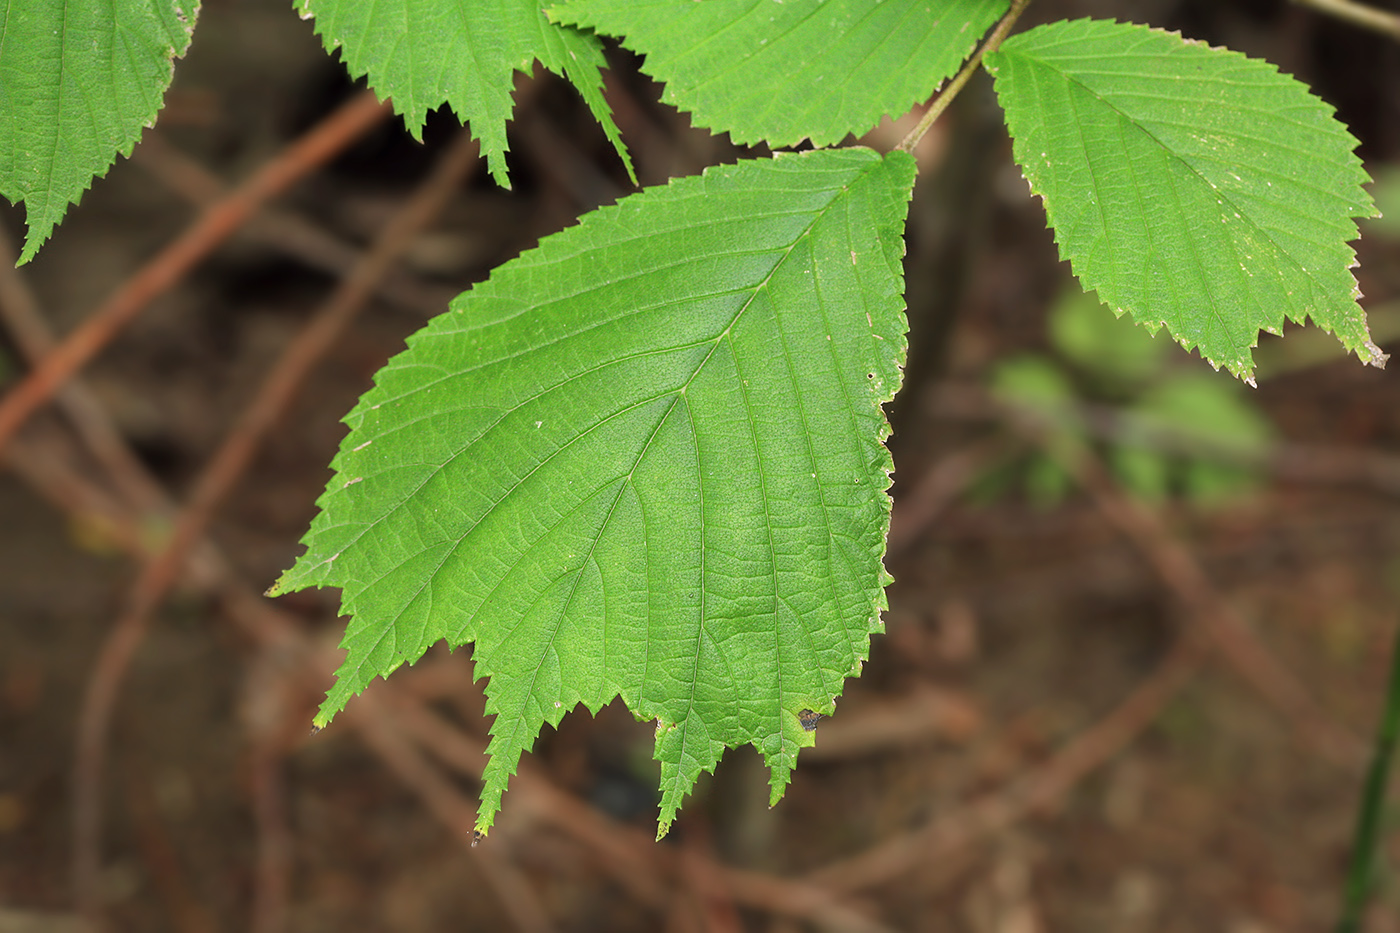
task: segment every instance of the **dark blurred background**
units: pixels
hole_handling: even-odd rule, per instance
[[[508,193],[473,167],[431,225],[413,235],[345,334],[324,353],[236,485],[153,618],[110,704],[106,763],[94,774],[103,836],[89,891],[113,929],[139,931],[737,930],[1134,931],[1252,933],[1328,929],[1337,916],[1365,754],[1383,700],[1400,585],[1400,397],[1395,375],[1367,368],[1304,327],[1261,340],[1259,388],[1250,390],[1163,340],[1151,342],[1081,295],[1014,163],[989,80],[979,75],[925,140],[907,235],[911,346],[905,389],[891,410],[897,471],[888,625],[775,809],[753,750],[731,751],[658,846],[651,730],[615,703],[594,719],[581,710],[536,742],[488,843],[468,847],[485,724],[467,653],[436,649],[315,738],[307,735],[342,630],[335,592],[301,593],[263,606],[257,597],[296,556],[350,406],[408,334],[496,265],[631,188],[615,155],[570,87],[552,75],[519,82]],[[352,272],[461,132],[450,115],[436,114],[418,144],[393,119],[376,123],[157,297],[82,373],[77,395],[35,417],[7,452],[0,478],[0,930],[82,930],[73,908],[75,750],[84,695],[137,574],[282,354]],[[56,335],[74,328],[227,187],[253,174],[360,91],[283,0],[208,0],[157,127],[84,196],[34,262],[1,281],[0,376],[13,385],[26,369],[23,303]],[[1313,86],[1360,139],[1359,153],[1400,219],[1400,42],[1276,0],[1038,0],[1025,24],[1084,14],[1145,22],[1268,60]],[[666,108],[630,53],[611,47],[608,94],[644,185],[750,155]],[[1364,222],[1357,273],[1377,341],[1393,352],[1400,335],[1400,225]],[[1400,847],[1383,838],[1382,876],[1366,930],[1400,931],[1400,896],[1389,863]],[[877,128],[864,142],[888,150],[913,122]],[[20,210],[0,208],[10,255],[23,232]],[[1139,366],[1102,366],[1103,347]]]

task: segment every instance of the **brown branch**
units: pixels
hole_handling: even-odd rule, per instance
[[[70,467],[62,453],[39,432],[31,432],[15,440],[0,457],[41,495],[75,520],[89,522],[98,515],[107,538],[136,559],[151,559],[155,554],[149,541],[141,533],[130,504],[117,503]],[[228,614],[263,650],[262,657],[284,658],[279,673],[295,656],[306,666],[314,665],[314,652],[304,638],[296,633],[293,621],[267,600],[243,587],[231,576],[226,562],[214,547],[207,546],[189,577],[197,586],[218,591]],[[272,763],[265,754],[262,761],[254,760],[254,817],[259,833],[259,850],[254,901],[254,929],[267,929],[275,925],[262,918],[278,917],[285,892],[286,853],[285,826],[279,824],[271,795],[276,788],[266,781]],[[142,833],[142,845],[154,873],[170,876],[167,851],[149,832]],[[255,758],[271,744],[280,752],[290,747],[284,734],[269,741],[267,723],[250,724]],[[199,930],[199,921],[188,907],[164,886],[160,887],[182,929]],[[150,830],[141,798],[128,798],[139,828]],[[334,665],[327,660],[306,672],[317,681]],[[258,695],[265,699],[276,683]],[[298,728],[298,738],[306,732]]]
[[[999,48],[1029,4],[1031,0],[1012,0],[1009,10],[998,23],[983,44],[946,87],[896,149],[909,153],[913,152],[930,127],[947,108],[981,65],[986,54]]]
[[[257,930],[277,930],[285,915],[287,842],[281,794],[275,769],[286,736],[278,734],[277,717],[288,709],[274,711],[260,708],[278,690],[266,675],[249,687],[259,709],[249,711],[249,728],[254,746],[252,770],[255,821],[259,829],[259,851],[252,926]],[[146,541],[138,534],[132,515],[72,471],[56,452],[44,451],[33,439],[13,443],[5,457],[46,497],[63,510],[75,515],[100,507],[116,527],[119,542],[136,558],[155,559]],[[242,587],[229,576],[221,560],[214,567],[214,580],[203,581],[206,586],[216,585],[233,620],[266,649],[276,649],[284,658],[299,657],[308,675],[318,681],[336,664],[333,659],[317,653],[306,639],[294,631],[293,622],[264,599]],[[439,672],[420,666],[406,671],[404,683],[385,684],[377,694],[390,702],[405,717],[428,712],[414,694],[444,690]],[[484,762],[484,745],[458,741],[466,737],[450,727],[433,735],[432,748],[440,755],[455,756],[455,763],[468,772],[479,773]],[[625,881],[647,876],[647,861],[634,859],[624,865],[619,877]],[[381,758],[398,760],[398,745],[368,744]],[[667,896],[663,888],[655,887],[640,898],[645,902],[664,904]],[[593,837],[602,848],[618,851],[608,832]],[[469,818],[459,821],[470,829],[474,819],[467,804],[461,804]],[[442,672],[457,675],[460,686],[460,669]],[[265,664],[263,673],[277,673]],[[289,670],[285,661],[276,671]],[[434,665],[445,669],[458,665]]]
[[[152,479],[111,422],[101,405],[80,379],[74,377],[58,391],[56,399],[60,408],[90,451],[107,472],[117,490],[141,511],[157,511],[167,504],[162,488]],[[29,364],[34,367],[53,351],[56,341],[36,298],[22,273],[14,265],[17,254],[6,230],[0,226],[0,314],[6,329]]]
[[[286,745],[285,723],[274,721],[292,711],[284,702],[277,710],[266,709],[268,698],[280,691],[270,676],[264,676],[248,688],[257,709],[248,709],[247,724],[254,745],[252,771],[255,821],[258,827],[259,845],[252,928],[259,931],[276,930],[285,914],[288,844],[276,763]],[[297,669],[319,684],[337,662],[325,652],[318,652],[306,637],[297,632],[293,621],[262,597],[240,586],[230,575],[221,560],[213,565],[214,579],[199,582],[217,588],[231,618],[264,649],[263,658],[279,657],[280,663],[262,665],[263,673],[278,676]],[[93,502],[105,502],[104,494],[67,469],[61,458],[48,451],[39,452],[34,438],[18,439],[4,455],[46,497],[71,514],[91,507]],[[120,505],[109,505],[120,533],[117,539],[135,557],[153,559],[156,555],[136,530],[134,518]],[[464,746],[478,757],[462,759],[463,746],[453,744],[454,730],[437,737],[435,752],[458,755],[458,763],[478,774],[484,761],[484,746]],[[377,694],[403,712],[424,711],[413,692],[396,683],[381,685]],[[168,848],[153,849],[147,834],[142,836],[144,848],[158,871],[166,871],[172,864]],[[406,671],[408,684],[441,689],[436,673],[425,678],[426,670],[421,667]],[[196,929],[179,900],[166,896],[183,928]],[[397,745],[369,745],[381,757],[397,755]],[[474,820],[469,805],[463,804],[469,818],[457,822],[470,828]],[[664,903],[666,894],[659,891],[652,901]],[[137,800],[138,820],[145,829],[143,813]],[[636,864],[627,867],[641,875]],[[598,841],[607,846],[606,833]]]
[[[658,846],[646,833],[620,824],[540,776],[524,762],[511,784],[512,805],[518,815],[524,810],[553,825],[596,855],[596,861],[639,900],[659,909],[669,903],[666,888],[657,877],[658,867],[672,875],[685,869],[671,849]],[[840,900],[823,887],[797,879],[784,879],[763,873],[740,870],[710,862],[707,877],[726,886],[725,895],[737,903],[759,910],[870,933],[883,933],[888,929]],[[393,684],[381,684],[375,688],[393,704],[397,723],[448,766],[477,779],[485,760],[483,743],[465,733],[434,712],[391,691]],[[692,861],[705,857],[692,851],[687,857]]]
[[[1222,658],[1301,732],[1310,745],[1347,770],[1358,770],[1364,765],[1366,750],[1364,743],[1326,716],[1300,681],[1282,665],[1210,581],[1195,556],[1168,531],[1156,514],[1121,492],[1097,459],[1086,454],[1072,462],[1061,460],[1091,496],[1102,514],[1133,544],[1189,611],[1192,626],[1200,629]]]
[[[1286,669],[1212,584],[1196,557],[1167,530],[1157,515],[1123,493],[1091,451],[1082,448],[1071,454],[1045,443],[1044,449],[1086,489],[1105,518],[1132,542],[1166,586],[1173,591],[1189,612],[1190,622],[1214,647],[1222,659],[1288,720],[1311,746],[1341,767],[1354,771],[1365,765],[1366,745],[1323,713],[1301,682]],[[1044,415],[1030,409],[1003,405],[977,390],[959,389],[939,393],[939,409],[998,417],[1038,441],[1043,441],[1047,430]],[[1076,408],[1070,410],[1077,416],[1084,413]]]
[[[646,833],[618,824],[552,784],[525,763],[511,784],[516,811],[531,811],[595,854],[595,861],[638,901],[661,911],[673,896],[657,870],[676,871],[670,850],[659,849]],[[441,671],[419,667],[401,672],[399,680],[376,685],[375,696],[392,709],[396,725],[451,768],[475,779],[480,775],[485,759],[483,742],[463,732],[423,704],[423,696],[440,695],[449,685],[440,681],[457,665],[443,662]],[[226,564],[220,560],[211,564],[211,578],[194,582],[220,592],[223,608],[240,629],[266,650],[275,650],[309,679],[319,687],[338,660],[313,647],[309,639],[297,631],[295,621],[266,600],[237,583],[228,574]],[[716,866],[712,876],[730,887],[729,896],[737,902],[753,908],[872,933],[888,933],[888,929],[802,880],[786,880],[759,873]],[[24,475],[61,506],[74,500],[43,487],[59,475],[58,463],[50,460],[35,464]],[[150,556],[149,544],[136,533],[131,516],[116,515],[114,521],[124,519],[119,539],[135,557]],[[469,804],[462,804],[450,826],[474,824]],[[10,459],[33,447],[28,440],[11,448]],[[388,750],[371,747],[381,757]]]
[[[996,834],[1035,811],[1055,804],[1078,782],[1119,753],[1150,724],[1199,666],[1199,656],[1189,640],[1182,638],[1154,672],[1137,687],[1116,709],[1082,733],[1030,774],[931,821],[926,827],[886,840],[853,857],[836,861],[809,875],[808,882],[828,891],[847,893],[889,881],[924,864],[934,863],[983,838]]]
[[[141,530],[129,504],[116,498],[108,489],[100,488],[69,462],[74,457],[70,438],[57,436],[57,430],[30,430],[24,437],[18,438],[0,455],[0,460],[44,499],[69,518],[72,523],[103,542],[136,557],[145,554]]]
[[[803,752],[803,762],[846,760],[913,746],[939,739],[953,742],[964,741],[981,729],[984,718],[974,702],[961,693],[924,684],[904,696],[886,698],[857,708],[844,708],[841,715],[821,723],[817,730],[815,746]]]
[[[478,869],[495,892],[503,912],[517,929],[531,933],[548,933],[555,928],[543,911],[538,898],[520,872],[496,848],[489,852],[474,847],[475,809],[439,770],[428,761],[413,744],[404,739],[378,696],[363,694],[340,715],[355,725],[363,740],[399,778],[422,799],[426,807],[468,848]]]
[[[1090,437],[1117,443],[1130,444],[1167,454],[1200,457],[1216,462],[1257,469],[1292,482],[1359,486],[1391,496],[1400,496],[1400,457],[1367,449],[1274,442],[1252,451],[1212,442],[1197,435],[1109,405],[1080,402],[1065,402],[1062,407]],[[1005,422],[1009,408],[992,400],[982,389],[949,385],[938,390],[934,404],[937,415],[967,420]],[[1022,417],[1031,416],[1031,423],[1021,425],[1041,430],[1032,414],[1022,411]]]
[[[118,288],[36,368],[0,402],[0,451],[34,411],[47,402],[67,379],[98,353],[156,297],[164,293],[195,265],[247,220],[262,204],[343,150],[348,144],[391,113],[389,107],[378,102],[370,91],[357,96],[293,143],[220,202],[203,211],[187,229]]]
[[[511,785],[512,799],[518,808],[537,814],[593,852],[593,864],[598,865],[639,901],[660,910],[666,903],[670,893],[658,874],[656,861],[643,853],[655,844],[635,830],[618,826],[538,775],[528,764],[523,762]],[[479,779],[486,763],[485,742],[462,731],[445,718],[399,690],[388,692],[387,702],[392,704],[398,725],[447,766],[461,774]],[[647,849],[638,845],[638,839],[647,843]]]
[[[449,201],[451,193],[476,163],[476,146],[464,132],[430,175],[379,236],[362,265],[337,290],[277,362],[260,389],[201,474],[164,547],[143,569],[131,590],[125,611],[113,626],[100,653],[86,691],[79,721],[74,781],[74,889],[81,912],[96,922],[100,908],[95,886],[100,854],[100,783],[107,729],[116,695],[127,668],[148,627],[149,618],[179,574],[187,555],[202,535],[219,504],[241,476],[263,440],[285,410],[308,373],[361,308],[378,280],[407,246],[414,233],[426,226]]]
[[[1293,0],[1298,4],[1386,36],[1400,42],[1400,15],[1351,0]]]
[[[860,933],[892,933],[892,928],[871,918],[867,914],[845,902],[844,897],[850,891],[821,883],[809,878],[783,878],[760,872],[715,865],[712,876],[722,881],[728,888],[728,895],[737,903],[768,912],[794,917],[822,927]]]
[[[350,275],[363,258],[363,250],[294,212],[265,203],[241,230],[250,238],[300,261],[309,267],[339,278]],[[227,196],[227,189],[221,180],[193,159],[168,144],[159,133],[149,133],[133,152],[132,161],[146,169],[154,178],[196,206],[206,208]],[[429,288],[397,272],[383,278],[376,286],[377,293],[388,302],[427,315],[434,315],[446,309],[454,290]]]

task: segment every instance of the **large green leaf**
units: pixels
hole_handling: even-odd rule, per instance
[[[1312,320],[1366,360],[1379,366],[1386,359],[1370,340],[1353,275],[1355,218],[1374,214],[1353,138],[1333,117],[1331,108],[1273,65],[1142,26],[1095,20],[1052,23],[1013,37],[987,59],[1012,133],[1016,156],[1034,192],[1041,195],[1061,251],[1083,283],[1120,313],[1125,310],[1153,331],[1163,324],[1182,345],[1248,379],[1259,331],[1279,332],[1285,320]]]
[[[981,34],[1007,10],[1010,0],[815,0],[786,4],[772,0],[569,0],[548,10],[553,20],[592,28],[620,38],[626,47],[645,55],[644,71],[664,83],[663,100],[692,113],[699,125],[729,134],[738,143],[788,146],[809,138],[818,147],[873,128],[884,115],[899,116],[930,96],[970,53]]]
[[[500,185],[509,187],[505,155],[508,148],[505,126],[513,111],[514,73],[529,73],[535,60],[570,81],[580,93],[632,174],[632,166],[602,94],[602,49],[596,37],[549,23],[536,0],[295,0],[303,17],[313,17],[328,50],[339,48],[348,70],[357,77],[365,74],[376,93],[389,97],[411,133],[419,136],[428,112],[446,103],[469,125],[485,153],[491,173]]]
[[[104,174],[119,153],[128,156],[144,128],[153,124],[173,74],[173,59],[187,50],[199,0],[112,0],[102,3],[63,3],[52,0],[6,0],[0,6],[0,193],[13,203],[24,201],[28,230],[20,262],[31,259],[73,202],[77,201],[95,176]]]
[[[849,148],[716,167],[597,211],[504,266],[413,337],[356,407],[302,557],[273,590],[341,586],[348,656],[315,722],[325,724],[353,695],[442,639],[455,646],[471,642],[494,720],[479,825],[489,829],[509,776],[541,728],[581,703],[594,712],[618,695],[638,717],[658,721],[655,754],[662,763],[662,833],[701,771],[712,769],[725,748],[752,743],[771,766],[773,799],[780,797],[801,746],[812,744],[799,713],[829,713],[846,677],[858,673],[884,604],[882,557],[888,521],[888,428],[880,407],[897,389],[905,345],[901,285],[902,230],[915,169],[911,157]]]

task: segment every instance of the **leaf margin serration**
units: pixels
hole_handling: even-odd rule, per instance
[[[884,208],[898,207],[898,221],[884,223],[884,233],[873,235],[881,245],[878,266],[871,267],[892,290],[887,296],[893,310],[886,309],[894,328],[887,345],[880,345],[880,352],[888,355],[878,369],[879,377],[872,371],[870,384],[878,394],[870,400],[871,411],[879,426],[869,440],[877,454],[880,488],[876,494],[878,518],[878,554],[871,558],[874,574],[867,625],[859,634],[861,648],[837,681],[836,693],[840,691],[840,680],[857,672],[868,655],[870,635],[881,630],[880,613],[886,606],[884,588],[890,579],[880,560],[888,527],[889,506],[888,487],[892,463],[883,442],[890,430],[880,405],[892,398],[898,384],[905,346],[902,291],[903,220],[914,175],[913,159],[902,153],[884,158],[876,158],[872,165],[887,173],[897,169],[903,189],[898,202],[890,201]],[[355,459],[356,449],[365,443],[356,433],[365,415],[385,401],[374,396],[381,381],[377,378],[376,389],[369,391],[345,419],[352,429],[345,439],[333,465],[336,475],[318,501],[322,508],[306,538],[308,550],[269,592],[274,595],[313,585],[335,585],[340,582],[332,570],[340,552],[335,548],[323,548],[317,541],[318,527],[328,524],[333,498],[339,491],[359,479]],[[480,657],[480,631],[459,633],[460,638],[441,630],[423,634],[384,669],[365,672],[350,655],[338,675],[338,679],[315,721],[318,726],[325,725],[350,696],[358,692],[379,676],[385,676],[405,660],[412,661],[439,637],[446,636],[452,645],[474,640],[473,655]],[[488,769],[487,786],[483,793],[482,816],[477,829],[483,833],[489,830],[499,803],[499,794],[514,771],[520,754],[518,749],[512,758],[495,765],[499,758],[493,755]],[[798,714],[804,709],[830,714],[834,707],[834,694],[829,697],[803,695],[799,708],[788,710],[785,716],[793,721],[783,729],[799,748],[811,744],[812,736],[799,722]],[[688,773],[681,771],[670,774],[675,791],[667,795],[674,803],[664,803],[658,831],[664,833],[686,793],[701,770],[712,770],[714,762],[699,762],[698,770]],[[674,731],[674,725],[658,714],[659,707],[638,709],[630,698],[624,695],[624,699],[637,715],[658,720],[657,753],[662,756],[662,745]],[[598,215],[623,210],[625,200],[618,204],[588,214],[580,224],[554,236],[584,237]],[[742,166],[712,166],[703,176],[678,181],[684,186],[696,187],[712,183],[717,176],[742,170]],[[344,611],[353,614],[344,642],[350,643],[361,606],[357,605],[358,596],[353,592],[344,594]],[[792,767],[783,770],[769,762],[774,769],[773,801],[780,796]],[[544,723],[557,725],[558,719],[576,705],[576,701],[547,714]],[[464,301],[478,289],[484,289],[504,275],[501,268],[492,273],[492,278],[458,300]],[[778,162],[795,165],[805,160],[803,156],[782,154]],[[546,238],[535,251],[557,245],[553,238]],[[478,675],[498,676],[498,672],[483,670],[479,660]],[[419,335],[415,335],[403,356],[411,353]],[[494,744],[501,723],[492,728]],[[584,700],[585,705],[596,712],[595,703]],[[663,760],[663,780],[667,779],[666,764]],[[724,748],[743,743],[726,742]],[[888,236],[890,229],[896,229],[896,236]],[[487,681],[489,695],[494,681]],[[841,150],[849,154],[863,150]],[[796,748],[791,755],[795,762]]]
[[[106,176],[118,156],[129,157],[143,130],[154,125],[174,73],[174,62],[188,51],[200,7],[199,0],[152,0],[135,3],[118,11],[109,3],[110,23],[98,24],[96,39],[80,48],[68,45],[69,24],[57,7],[42,3],[10,5],[0,37],[0,142],[8,153],[7,168],[0,172],[0,197],[25,206],[27,233],[16,265],[23,265],[34,257],[73,204],[77,203],[95,180]],[[91,131],[79,139],[73,137],[74,110],[63,103],[65,86],[50,94],[25,94],[36,81],[67,81],[76,74],[78,82],[72,89],[82,102]],[[132,63],[130,40],[123,47],[129,54],[117,57],[114,47],[120,34],[146,43],[135,75],[117,65]],[[38,141],[46,144],[51,154],[47,171],[38,168],[33,148]],[[25,21],[43,14],[56,19],[49,27],[22,32]],[[104,72],[111,80],[84,81],[81,63]],[[59,155],[68,160],[79,146],[81,163],[54,171]],[[106,63],[86,61],[92,52],[106,50]],[[139,27],[131,5],[150,14]],[[58,66],[44,59],[46,52],[58,56]],[[97,15],[100,11],[81,7],[80,14]],[[92,35],[94,31],[89,23],[81,34]],[[5,49],[18,38],[19,42],[10,52]],[[36,187],[42,187],[43,197],[36,198]]]
[[[1164,324],[1183,348],[1198,350],[1204,359],[1253,385],[1252,348],[1257,345],[1259,331],[1279,334],[1285,321],[1312,322],[1330,332],[1365,363],[1383,367],[1386,357],[1372,341],[1359,303],[1360,292],[1351,270],[1356,266],[1355,252],[1348,244],[1358,236],[1356,219],[1374,215],[1375,207],[1365,185],[1369,179],[1354,151],[1357,141],[1335,117],[1335,109],[1305,85],[1270,62],[1182,37],[1179,33],[1138,24],[1087,18],[1046,23],[1011,37],[987,57],[986,67],[992,75],[1012,136],[1014,154],[1034,194],[1040,197],[1062,258],[1068,261],[1086,289],[1096,291],[1115,314],[1129,313],[1152,333]],[[1212,67],[1234,65],[1245,77],[1273,83],[1264,92],[1277,94],[1312,120],[1322,119],[1327,127],[1309,126],[1336,148],[1334,161],[1317,160],[1322,170],[1346,175],[1334,192],[1338,215],[1317,223],[1333,222],[1341,239],[1331,245],[1333,267],[1322,271],[1336,279],[1330,289],[1330,308],[1292,306],[1273,315],[1259,309],[1221,318],[1223,328],[1238,326],[1250,329],[1250,336],[1219,346],[1188,330],[1181,318],[1144,308],[1136,298],[1129,297],[1077,248],[1067,242],[1074,230],[1067,220],[1079,204],[1096,204],[1091,189],[1072,196],[1056,189],[1054,161],[1043,138],[1053,127],[1073,126],[1082,134],[1083,123],[1059,113],[1052,119],[1044,96],[1034,97],[1040,88],[1030,79],[1007,73],[1024,47],[1058,41],[1073,52],[1101,39],[1156,43],[1164,59],[1172,55],[1212,61]],[[1175,94],[1163,94],[1160,98],[1181,105],[1197,106],[1196,99],[1177,88]],[[1238,100],[1215,102],[1218,109],[1239,105]],[[1164,72],[1168,78],[1185,81],[1185,74]],[[1115,30],[1117,35],[1090,35],[1095,30]],[[1251,280],[1257,277],[1242,261],[1241,268]],[[1152,250],[1138,249],[1139,257],[1152,256]],[[1125,232],[1120,228],[1113,235],[1121,238]]]

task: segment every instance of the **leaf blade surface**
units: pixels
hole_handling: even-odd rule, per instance
[[[152,126],[173,74],[173,60],[187,50],[198,7],[197,0],[116,0],[110,3],[55,3],[50,0],[14,0],[7,4],[0,33],[0,193],[13,203],[24,202],[28,230],[19,262],[32,258],[57,224],[97,176],[104,174],[119,154],[129,156],[144,127]]]
[[[858,149],[814,152],[713,168],[600,209],[500,269],[412,339],[355,409],[303,556],[274,589],[341,585],[348,656],[316,721],[323,725],[352,695],[441,639],[474,646],[478,674],[488,676],[488,711],[495,714],[479,827],[489,829],[510,774],[540,729],[581,703],[594,712],[617,695],[641,718],[658,720],[656,754],[662,763],[662,833],[700,772],[712,769],[725,748],[754,743],[771,767],[776,801],[802,746],[812,744],[799,712],[830,712],[845,677],[857,673],[884,604],[881,558],[889,519],[887,425],[881,407],[898,385],[904,350],[901,234],[914,172],[913,158]]]
[[[1041,195],[1061,252],[1084,284],[1120,313],[1126,310],[1152,331],[1164,324],[1177,341],[1242,378],[1250,378],[1259,330],[1279,333],[1286,319],[1301,323],[1309,318],[1367,361],[1379,365],[1385,358],[1370,340],[1353,275],[1355,218],[1374,214],[1353,138],[1307,87],[1267,63],[1147,27],[1099,20],[1079,20],[1041,26],[1010,38],[986,60],[1013,135],[1015,154],[1035,194]]]
[[[412,135],[419,137],[428,112],[447,103],[482,144],[493,179],[508,188],[506,125],[513,112],[514,73],[529,74],[535,61],[570,81],[582,96],[632,176],[632,165],[602,93],[602,46],[595,37],[547,22],[538,0],[374,0],[296,0],[302,17],[313,17],[328,51],[339,50],[352,77],[365,76],[378,95],[390,98]]]
[[[620,37],[625,47],[646,56],[642,70],[664,84],[663,100],[693,114],[697,123],[743,144],[795,145],[807,138],[818,147],[869,131],[886,115],[899,116],[929,97],[969,54],[980,36],[1007,10],[1010,0],[947,0],[933,5],[923,0],[823,0],[817,3],[778,3],[762,0],[573,0],[549,9],[550,18]]]

